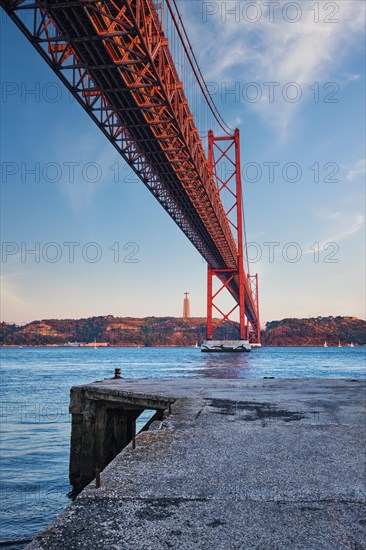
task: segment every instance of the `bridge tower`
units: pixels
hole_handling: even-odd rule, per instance
[[[252,276],[246,273],[244,262],[244,247],[246,240],[243,210],[243,201],[240,154],[240,132],[236,128],[234,135],[215,137],[211,130],[208,137],[209,154],[208,158],[211,171],[235,239],[238,252],[237,265],[216,269],[208,264],[207,297],[207,339],[202,351],[250,351],[250,343],[260,344],[260,331],[257,276]],[[233,281],[237,282],[238,294],[234,297],[235,303],[229,311],[225,312],[217,304],[218,297],[224,292],[229,290]],[[238,330],[238,340],[227,342],[214,340],[214,333],[225,323],[229,323]],[[255,311],[251,312],[250,319],[246,315],[246,298],[255,297]],[[238,309],[239,313],[239,324],[233,321],[232,316]],[[213,284],[215,277],[219,282],[219,288],[215,292]],[[214,325],[214,313],[220,315],[220,321]]]

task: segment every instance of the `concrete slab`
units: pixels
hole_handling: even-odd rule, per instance
[[[135,451],[129,444],[102,472],[100,489],[92,482],[63,513],[28,546],[28,550],[69,549],[209,549],[366,549],[365,424],[366,381],[317,379],[271,380],[196,380],[108,380],[73,389],[88,394],[90,399],[126,400],[140,405],[142,401],[160,403],[174,402],[170,415],[137,436]]]

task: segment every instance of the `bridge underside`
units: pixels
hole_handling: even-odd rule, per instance
[[[250,323],[258,322],[258,309],[248,279],[241,274],[240,255],[212,173],[212,167],[208,161],[169,49],[153,0],[15,0],[0,0],[5,10],[63,82],[126,161],[214,270],[223,270],[221,276],[234,300],[239,304],[242,288],[245,293],[245,314]]]

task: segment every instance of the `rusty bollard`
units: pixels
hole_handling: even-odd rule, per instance
[[[95,470],[95,478],[96,488],[100,488],[101,484],[100,475],[100,470],[101,469],[97,468]]]
[[[121,369],[119,368],[115,368],[114,379],[120,379],[121,377]]]

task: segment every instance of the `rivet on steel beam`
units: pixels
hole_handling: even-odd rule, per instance
[[[101,484],[100,475],[100,470],[101,469],[97,468],[95,470],[95,478],[96,488],[100,488]]]

